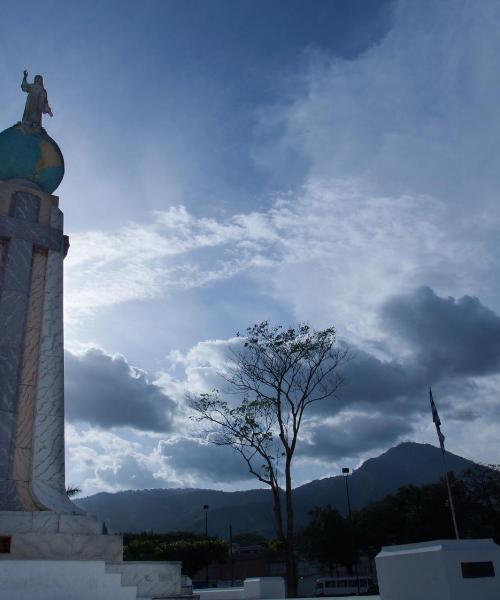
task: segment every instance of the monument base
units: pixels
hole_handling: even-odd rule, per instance
[[[474,598],[482,600],[498,600],[500,596],[500,547],[495,544],[492,539],[479,539],[477,540],[439,540],[421,543],[383,547],[376,559],[376,564],[381,600],[470,600]]]
[[[103,523],[88,515],[72,515],[56,513],[51,511],[28,512],[18,511],[0,511],[0,537],[3,541],[0,560],[25,559],[42,560],[102,560],[108,562],[114,562],[121,561],[123,556],[123,540],[121,535],[104,535],[105,528]]]
[[[106,572],[104,561],[90,561],[22,560],[13,560],[8,562],[0,562],[0,586],[2,598],[16,600],[93,600],[137,600],[137,589],[132,586],[123,586],[120,575]]]

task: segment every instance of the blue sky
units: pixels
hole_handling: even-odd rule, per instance
[[[287,324],[306,320],[316,327],[334,326],[354,355],[343,397],[307,421],[295,473],[295,483],[333,474],[404,440],[436,442],[427,407],[426,387],[432,382],[450,450],[486,462],[500,462],[497,394],[500,372],[499,230],[500,80],[498,73],[500,9],[496,1],[323,0],[224,0],[121,2],[111,0],[93,3],[53,2],[4,6],[0,40],[1,121],[6,128],[21,117],[24,99],[19,87],[23,69],[43,74],[54,116],[44,123],[65,154],[67,173],[58,191],[72,245],[66,263],[66,378],[68,479],[90,492],[128,488],[192,485],[232,489],[255,485],[235,458],[196,440],[184,401],[185,391],[209,389],[236,332],[261,319]]]

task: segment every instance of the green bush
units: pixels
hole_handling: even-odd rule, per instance
[[[213,562],[223,562],[228,556],[228,544],[222,540],[213,538],[205,539],[171,539],[178,536],[171,534],[140,534],[136,536],[127,535],[124,550],[124,560],[133,561],[143,560],[148,561],[182,561],[182,572],[192,577],[198,571]]]

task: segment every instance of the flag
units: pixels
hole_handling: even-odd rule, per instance
[[[440,428],[441,423],[438,412],[436,406],[434,402],[431,388],[429,388],[430,400],[431,409],[432,411],[433,421],[436,427],[437,432],[441,449],[444,454],[444,450],[445,452],[444,443],[445,437]]]

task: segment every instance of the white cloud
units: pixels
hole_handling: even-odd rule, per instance
[[[297,87],[292,99],[259,111],[262,140],[253,152],[262,166],[273,171],[287,152],[299,153],[309,165],[311,179],[344,178],[362,180],[378,195],[431,194],[439,197],[446,195],[455,205],[479,188],[488,189],[482,182],[498,181],[500,176],[493,157],[498,146],[500,118],[496,109],[500,95],[500,81],[491,75],[495,70],[498,53],[498,32],[500,25],[500,8],[494,0],[484,2],[445,0],[437,3],[432,0],[400,0],[394,3],[392,28],[380,42],[354,60],[343,60],[323,54],[311,54],[308,68],[297,75]]]
[[[152,224],[143,226],[132,224],[108,236],[98,232],[82,233],[73,240],[73,258],[68,258],[66,307],[70,324],[89,312],[126,301],[156,297],[206,285],[245,271],[252,285],[273,296],[276,302],[291,308],[298,320],[308,320],[319,325],[337,321],[342,334],[354,337],[356,341],[376,335],[374,310],[388,295],[427,283],[439,291],[466,292],[473,282],[477,289],[482,272],[476,265],[490,266],[491,257],[478,241],[455,240],[446,223],[446,212],[441,203],[428,197],[374,197],[362,192],[352,183],[331,182],[308,186],[295,196],[279,199],[268,212],[241,214],[225,221],[192,217],[183,206],[156,214]]]

